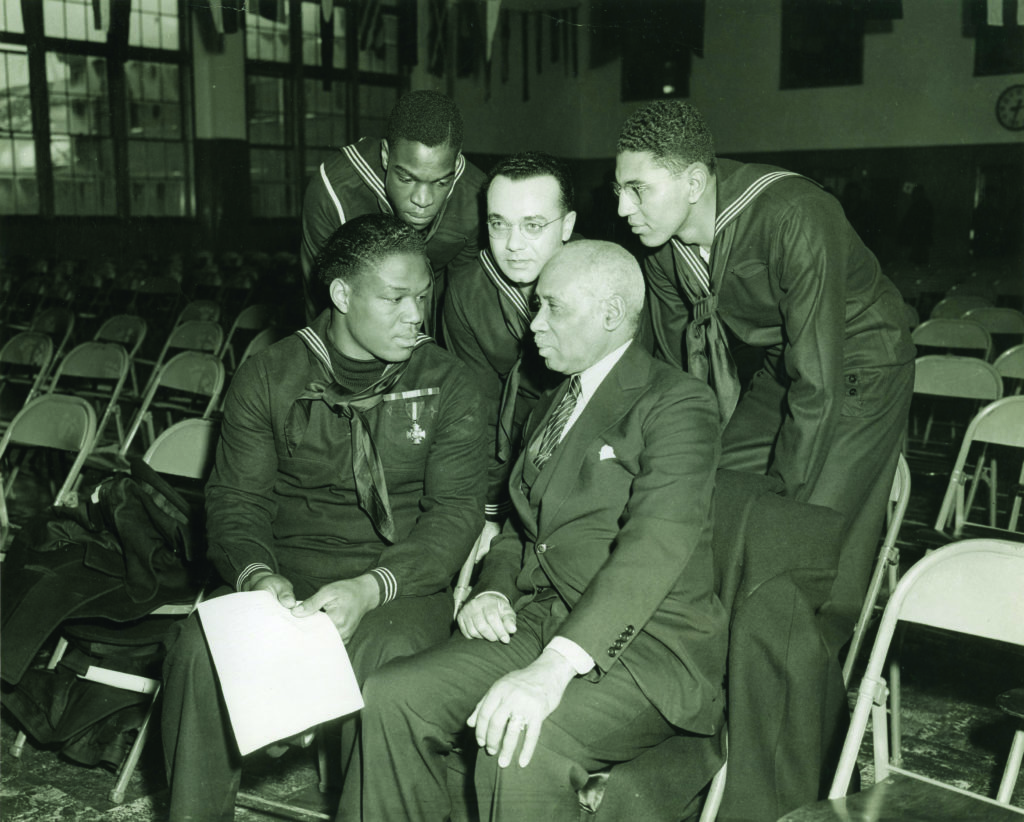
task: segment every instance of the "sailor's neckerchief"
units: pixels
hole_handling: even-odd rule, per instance
[[[375,194],[382,212],[394,216],[394,210],[387,197],[384,178],[374,169],[363,155],[358,150],[356,143],[342,147],[342,151],[366,186]],[[438,213],[432,221],[424,237],[424,241],[430,241],[439,226],[455,188],[465,169],[466,162],[464,157],[460,152],[456,159],[454,176],[446,194],[445,201]]]
[[[737,219],[769,185],[785,177],[803,175],[781,170],[761,173],[756,166],[743,166],[726,180],[719,180],[717,191],[718,207],[709,264],[700,254],[699,247],[685,244],[676,237],[670,238],[675,258],[682,273],[680,281],[693,307],[692,315],[686,329],[688,371],[709,383],[715,391],[719,404],[721,427],[725,427],[736,407],[741,389],[737,370],[731,355],[724,327],[718,315],[718,293],[726,265],[714,266],[715,261],[727,261],[735,237]],[[739,194],[723,207],[725,197],[736,187],[743,187]]]
[[[305,409],[307,420],[309,415],[309,405],[303,409],[301,403],[322,401],[338,414],[349,419],[352,445],[352,465],[359,505],[370,517],[376,531],[390,543],[394,543],[396,538],[394,522],[390,506],[384,469],[367,423],[363,414],[379,405],[404,374],[411,360],[388,364],[379,378],[372,384],[357,393],[348,392],[338,381],[332,365],[327,343],[313,327],[306,327],[295,332],[322,368],[323,380],[312,380],[292,405],[286,426],[286,439],[297,440],[295,415]],[[421,333],[416,339],[414,350],[432,339]]]
[[[517,342],[521,343],[528,331],[532,318],[526,298],[521,291],[499,270],[489,249],[483,249],[479,255],[481,267],[496,289],[504,321],[509,332]],[[505,463],[511,458],[516,399],[519,391],[522,356],[521,351],[505,379],[499,409],[497,432],[497,456],[500,462]]]

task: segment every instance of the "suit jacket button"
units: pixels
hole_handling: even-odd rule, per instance
[[[614,648],[609,648],[607,652],[607,653],[609,657],[614,657],[618,651]]]
[[[542,554],[546,552],[548,546],[544,543],[536,545],[536,552]]]
[[[634,626],[630,625],[628,625],[625,632],[627,636],[629,636],[633,635],[634,631],[635,631]]]

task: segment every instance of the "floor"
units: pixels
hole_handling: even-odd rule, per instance
[[[1024,685],[1024,651],[975,640],[961,641],[922,628],[909,631],[904,644],[905,764],[963,788],[994,795],[1010,743],[1012,725],[995,706],[996,696],[1007,689]],[[157,740],[151,739],[130,782],[124,803],[116,805],[107,798],[115,777],[106,769],[79,766],[29,741],[19,759],[7,752],[17,732],[8,713],[0,713],[0,817],[7,822],[73,821],[162,822],[168,819],[166,784]],[[240,803],[235,818],[241,822],[275,819],[307,820],[329,818],[333,797],[319,793],[314,749],[291,748],[275,759],[261,752],[250,757],[245,770],[242,790],[260,799],[261,809],[251,799]],[[920,557],[931,536],[928,527],[935,512],[920,499],[935,499],[940,490],[925,483],[918,484],[901,535],[901,565],[905,567]],[[10,511],[16,522],[45,491],[31,476],[22,478]],[[863,746],[860,760],[865,784],[871,783],[870,742]],[[277,812],[266,801],[296,805],[307,811]],[[1024,779],[1015,791],[1014,803],[1024,809]]]

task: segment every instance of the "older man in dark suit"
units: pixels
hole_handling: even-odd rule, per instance
[[[677,733],[709,739],[721,726],[727,617],[713,590],[710,513],[719,446],[717,405],[713,394],[701,381],[656,361],[633,341],[645,294],[638,263],[623,249],[610,243],[582,241],[567,245],[546,264],[536,287],[537,312],[530,328],[549,367],[570,377],[537,405],[526,430],[526,444],[510,477],[514,514],[490,549],[473,597],[459,614],[460,635],[436,650],[381,669],[366,682],[361,745],[362,773],[351,770],[344,786],[340,818],[374,820],[443,820],[451,813],[446,757],[468,724],[479,746],[474,778],[481,819],[570,819],[578,813],[577,793],[591,770],[630,759]]]

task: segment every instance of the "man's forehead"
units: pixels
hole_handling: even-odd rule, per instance
[[[402,291],[421,291],[430,285],[430,274],[426,258],[419,254],[403,253],[389,255],[382,258],[363,272],[357,280],[370,287]]]
[[[651,152],[634,152],[628,151],[618,154],[616,160],[616,180],[621,183],[642,181],[659,178],[670,172]]]
[[[452,146],[442,145],[430,147],[416,141],[398,139],[391,148],[390,162],[401,166],[412,173],[421,172],[435,177],[440,176],[447,176],[454,173],[457,159],[457,153]]]
[[[515,180],[499,175],[492,182],[487,191],[487,205],[489,213],[537,215],[545,211],[556,211],[560,206],[561,195],[558,183],[550,174]]]

